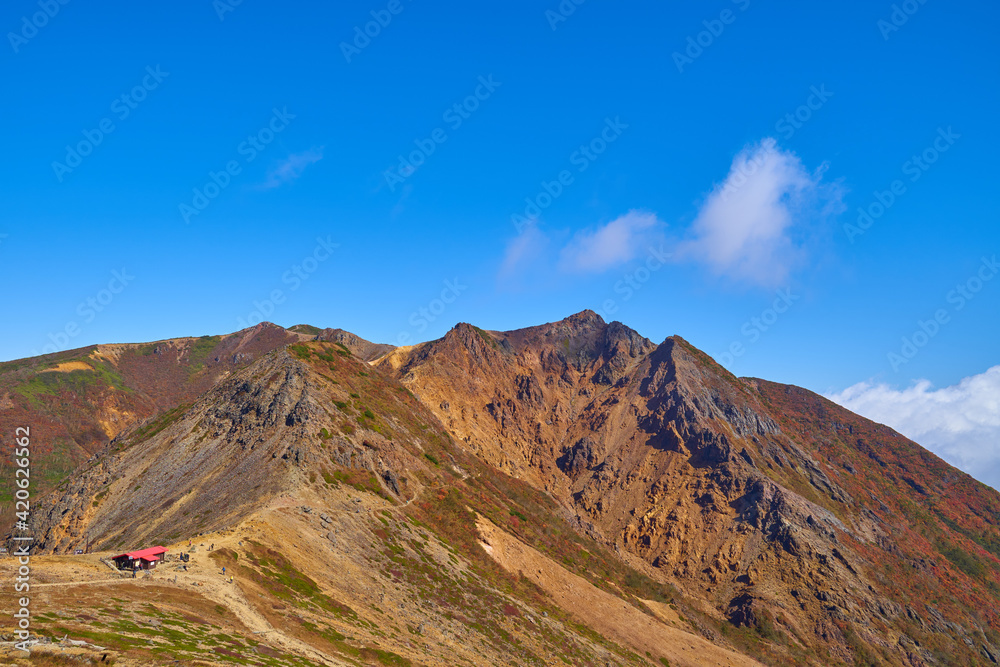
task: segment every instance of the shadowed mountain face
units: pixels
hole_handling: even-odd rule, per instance
[[[638,556],[668,579],[725,613],[735,625],[759,627],[780,618],[786,630],[803,642],[835,642],[848,655],[859,642],[914,664],[933,664],[936,652],[963,651],[989,661],[1000,657],[994,649],[1000,563],[1000,499],[997,494],[887,428],[877,426],[805,390],[733,376],[678,336],[657,346],[618,322],[607,324],[589,310],[557,323],[511,332],[487,332],[462,323],[440,340],[392,352],[378,363],[408,386],[470,450],[487,462],[551,494],[573,514],[581,529],[605,544]]]
[[[399,478],[399,457],[406,452],[399,437],[393,447],[373,420],[365,425],[375,428],[360,439],[356,433],[363,425],[350,422],[351,385],[319,374],[284,348],[262,357],[258,362],[228,376],[186,410],[166,413],[151,424],[148,432],[136,432],[115,443],[39,505],[35,512],[46,531],[40,535],[39,547],[47,551],[68,552],[79,546],[84,535],[100,548],[118,548],[148,540],[175,541],[182,537],[224,527],[259,509],[279,495],[310,484],[303,470],[319,470],[322,463],[335,463],[371,476],[371,490],[382,494],[383,484],[394,498],[405,495],[406,483]],[[364,362],[336,355],[336,347],[319,349],[346,374],[363,372]],[[378,399],[398,402],[402,398],[379,392]],[[306,346],[293,349],[308,354]],[[376,397],[367,391],[369,402]]]
[[[20,426],[29,426],[38,443],[33,460],[36,491],[47,491],[67,476],[73,469],[103,449],[117,436],[163,413],[191,403],[225,377],[271,351],[310,337],[290,332],[267,322],[231,335],[173,339],[145,344],[119,344],[99,345],[32,358],[0,363],[0,432],[6,436]],[[9,526],[12,504],[0,493],[0,525]],[[0,474],[6,474],[9,460],[0,461]]]
[[[555,323],[509,332],[492,332],[461,323],[441,339],[402,349],[373,344],[341,330],[258,328],[238,333],[225,354],[210,354],[193,376],[207,388],[190,390],[190,400],[112,442],[35,507],[32,524],[42,550],[66,554],[90,540],[100,548],[121,548],[221,531],[259,521],[286,531],[291,506],[339,507],[345,488],[395,509],[380,518],[357,518],[358,541],[327,533],[323,548],[351,561],[351,575],[381,586],[383,572],[402,572],[387,517],[409,522],[453,549],[486,584],[482,596],[502,591],[538,612],[541,596],[591,586],[663,622],[656,599],[671,600],[682,613],[677,626],[770,664],[987,665],[1000,661],[997,612],[1000,595],[1000,495],[893,432],[803,389],[734,376],[678,336],[657,345],[627,327],[587,311]],[[159,356],[192,367],[192,348],[172,341],[151,346],[126,346],[113,363],[150,402],[150,410],[166,409],[188,386],[145,378],[140,363],[156,369]],[[415,577],[391,575],[416,599],[436,599],[450,615],[432,568]],[[534,626],[512,629],[518,642],[490,635],[491,664],[510,661],[521,641],[533,641]],[[578,664],[643,664],[642,659],[588,645]],[[612,621],[607,631],[639,653],[655,648],[625,631],[632,621]],[[668,647],[660,647],[672,664],[707,664]],[[112,364],[108,349],[93,352],[79,363]],[[234,364],[256,337],[259,347],[241,368]],[[53,371],[44,365],[23,376],[26,383]],[[77,408],[92,420],[103,402]],[[484,605],[467,598],[459,618]],[[562,639],[533,648],[548,657]],[[496,561],[516,576],[497,580]],[[546,573],[567,570],[557,585]],[[477,633],[493,621],[476,616]]]
[[[716,664],[758,666],[729,643],[712,646],[701,633],[718,633],[717,622],[689,607],[666,586],[644,577],[598,544],[575,532],[553,500],[464,453],[430,412],[406,388],[331,342],[313,341],[277,350],[227,377],[186,410],[163,415],[149,432],[126,435],[35,505],[30,522],[38,553],[69,554],[87,544],[111,554],[154,542],[185,550],[189,538],[197,543],[192,569],[162,563],[151,586],[112,588],[117,599],[149,611],[175,610],[188,624],[199,619],[186,610],[206,595],[236,627],[224,629],[233,658],[245,647],[231,637],[249,634],[238,623],[267,629],[252,641],[266,657],[291,648],[307,661],[265,664],[398,665],[508,664],[649,665],[648,659],[689,667],[708,663],[686,654],[696,648]],[[213,660],[219,652],[196,641],[177,648],[185,659]],[[147,643],[107,636],[106,642],[143,660]],[[224,564],[238,580],[219,591],[218,570]],[[557,592],[575,601],[573,613],[551,596]],[[182,607],[169,602],[177,588],[189,598]],[[200,551],[214,544],[208,574]],[[667,601],[695,620],[682,623]],[[155,657],[128,664],[161,664]]]

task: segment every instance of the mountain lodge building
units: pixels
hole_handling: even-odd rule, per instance
[[[123,569],[132,570],[137,569],[150,570],[155,568],[157,563],[166,554],[167,549],[161,546],[157,546],[141,550],[121,554],[112,558],[118,569]]]

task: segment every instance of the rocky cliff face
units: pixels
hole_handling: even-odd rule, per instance
[[[338,328],[337,329],[327,328],[318,333],[315,340],[335,343],[355,356],[366,361],[371,361],[388,353],[395,349],[394,345],[372,343],[354,334]]]
[[[331,373],[321,375],[286,350],[279,350],[225,379],[188,409],[173,411],[143,429],[113,443],[88,467],[41,501],[33,512],[33,529],[40,551],[68,553],[90,542],[99,550],[155,541],[170,542],[186,536],[222,529],[289,493],[320,483],[333,466],[356,471],[371,490],[402,500],[407,488],[399,473],[407,454],[383,435],[374,420],[351,421],[353,393]],[[337,359],[341,366],[356,374],[364,365],[355,359]]]
[[[111,440],[176,407],[193,402],[221,380],[272,351],[307,338],[269,323],[263,323],[230,335],[172,339],[152,343],[99,345],[0,364],[0,444],[13,435],[15,427],[30,427],[38,444],[33,461],[35,491],[44,493],[93,456],[104,449]],[[0,505],[0,531],[9,527],[12,517],[10,504]],[[0,461],[0,474],[8,464],[7,459]]]
[[[315,340],[274,352],[225,379],[195,403],[116,440],[88,469],[78,473],[34,507],[37,552],[64,554],[92,539],[94,549],[123,551],[162,542],[174,552],[196,542],[191,570],[163,563],[150,585],[97,587],[120,603],[96,613],[90,598],[63,601],[56,616],[37,620],[39,631],[91,636],[111,618],[168,610],[186,625],[210,610],[231,651],[204,637],[186,644],[184,657],[173,653],[178,630],[159,638],[156,626],[136,625],[137,632],[108,634],[106,644],[128,653],[136,664],[161,664],[165,649],[170,657],[211,663],[220,655],[277,665],[275,645],[305,658],[280,664],[508,664],[649,665],[651,661],[694,667],[706,664],[758,665],[719,636],[715,620],[684,621],[666,603],[694,615],[674,590],[643,577],[609,551],[574,530],[563,511],[545,495],[479,461],[450,438],[428,409],[400,384],[334,344]],[[92,556],[32,560],[73,570]],[[515,390],[529,400],[542,390],[524,382]],[[253,641],[235,645],[248,627],[256,633]],[[221,565],[237,578],[235,583],[219,579]]]
[[[858,645],[870,644],[874,655],[915,664],[933,664],[942,646],[980,656],[996,655],[989,630],[998,620],[991,607],[950,606],[949,617],[963,619],[948,631],[914,620],[905,610],[916,604],[906,587],[886,577],[886,562],[908,570],[923,538],[899,539],[864,489],[845,489],[836,466],[811,443],[810,430],[785,418],[771,388],[763,392],[759,381],[737,379],[682,339],[673,336],[657,346],[620,323],[605,324],[595,313],[584,312],[561,322],[513,332],[487,332],[463,323],[439,340],[390,353],[378,363],[408,386],[467,447],[486,461],[550,493],[574,513],[581,528],[600,541],[641,558],[666,579],[702,599],[737,625],[770,628],[779,618],[781,630],[802,644],[830,646],[844,660],[858,653]],[[932,527],[943,541],[953,540],[990,564],[978,579],[949,564],[948,546],[936,551],[934,565],[916,573],[928,590],[980,589],[980,600],[997,602],[999,559],[940,521]],[[858,437],[855,449],[876,449],[877,443]],[[995,507],[997,494],[984,488],[978,491]]]
[[[799,388],[734,377],[683,339],[674,336],[657,345],[628,328],[585,312],[549,325],[498,333],[461,323],[440,340],[388,351],[334,329],[268,353],[224,375],[201,397],[119,437],[34,509],[34,532],[43,551],[65,553],[91,540],[96,547],[115,548],[181,538],[230,526],[258,511],[285,510],[289,503],[319,503],[343,486],[382,498],[474,559],[483,556],[474,529],[477,513],[541,549],[593,584],[649,613],[650,590],[667,599],[672,584],[686,619],[677,621],[719,643],[731,641],[772,664],[987,665],[999,661],[1000,496],[904,438]],[[435,579],[421,571],[421,585]]]

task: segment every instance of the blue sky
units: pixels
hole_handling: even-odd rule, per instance
[[[985,280],[965,299],[952,291],[991,272],[989,260],[1000,251],[997,201],[998,5],[971,1],[801,3],[797,6],[746,0],[703,3],[491,2],[478,4],[412,1],[331,3],[184,2],[161,6],[13,1],[1,9],[4,159],[0,164],[0,274],[7,288],[0,360],[100,342],[131,342],[233,331],[261,316],[283,325],[340,326],[372,340],[399,343],[437,338],[460,320],[499,330],[538,324],[590,307],[657,340],[679,333],[741,375],[760,376],[832,394],[858,384],[901,392],[920,379],[945,388],[999,364],[1000,280]],[[859,207],[877,214],[858,228]]]

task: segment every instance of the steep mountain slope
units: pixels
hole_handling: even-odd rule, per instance
[[[692,597],[708,601],[707,611],[724,614],[737,626],[749,626],[779,642],[806,647],[830,661],[868,661],[892,664],[994,664],[997,640],[1000,561],[996,556],[998,495],[908,441],[806,392],[734,377],[682,339],[673,336],[657,347],[620,323],[607,324],[589,310],[558,323],[512,332],[488,332],[462,324],[437,341],[394,351],[377,362],[411,389],[469,449],[486,461],[550,493],[572,512],[580,527],[603,544],[637,556]],[[843,461],[864,472],[864,484],[845,480]],[[887,442],[892,447],[891,464],[878,461]],[[893,494],[891,505],[871,489]]]
[[[974,629],[984,631],[993,645],[998,645],[997,621],[999,588],[997,576],[1000,553],[1000,493],[957,470],[888,427],[871,422],[819,396],[797,387],[752,379],[763,400],[777,416],[781,428],[796,434],[803,445],[827,463],[831,475],[856,502],[853,509],[871,519],[868,532],[853,545],[871,565],[873,575],[903,606],[910,632],[924,644],[946,653],[949,637],[962,640],[962,632],[952,621],[967,622],[970,610],[981,610],[968,621]],[[1000,658],[992,648],[984,645],[983,664],[992,664]]]
[[[164,417],[151,432],[121,439],[34,509],[31,526],[40,552],[67,554],[91,541],[95,549],[125,549],[148,543],[191,539],[221,547],[211,557],[238,577],[238,591],[267,625],[285,637],[276,649],[304,641],[323,664],[510,664],[647,665],[756,664],[719,637],[718,623],[703,617],[680,596],[637,573],[606,550],[574,532],[552,499],[484,464],[458,447],[435,419],[405,388],[335,344],[318,341],[277,350],[225,379],[185,411]],[[519,570],[517,560],[494,561],[487,546],[498,542],[533,544],[550,573],[566,571],[565,585],[599,601],[590,609],[567,609]],[[639,616],[651,631],[669,640],[654,645],[631,629]],[[671,610],[665,621],[652,610],[670,601],[692,619],[684,621]],[[175,568],[181,586],[205,582]],[[599,616],[609,638],[587,625]],[[491,531],[480,533],[476,522],[489,522]],[[700,636],[707,633],[718,641],[715,647]],[[602,609],[607,599],[622,609]]]
[[[152,343],[99,345],[0,364],[0,438],[11,437],[17,426],[30,426],[39,444],[33,463],[36,485],[42,491],[49,489],[120,434],[153,417],[196,399],[223,377],[272,350],[305,338],[269,323],[264,323],[230,335],[166,340]],[[0,525],[8,525],[10,504],[0,494]],[[0,461],[0,473],[4,473],[8,460]]]
[[[374,345],[342,331],[295,327],[300,341],[267,352],[248,365],[221,375],[200,397],[118,437],[33,508],[31,527],[40,553],[68,554],[86,544],[109,550],[194,539],[221,547],[170,586],[210,586],[200,594],[254,620],[248,625],[274,639],[267,649],[321,664],[570,664],[775,665],[993,665],[999,660],[1000,496],[895,433],[799,388],[733,376],[678,336],[657,345],[630,329],[586,311],[562,321],[512,332],[490,332],[462,323],[441,339],[406,348]],[[205,568],[213,563],[236,575],[235,589],[219,588]],[[157,664],[148,651],[119,638],[113,643],[144,664]],[[201,660],[211,644],[199,643],[176,657]],[[0,611],[13,605],[0,591]],[[149,600],[129,597],[137,610]]]

